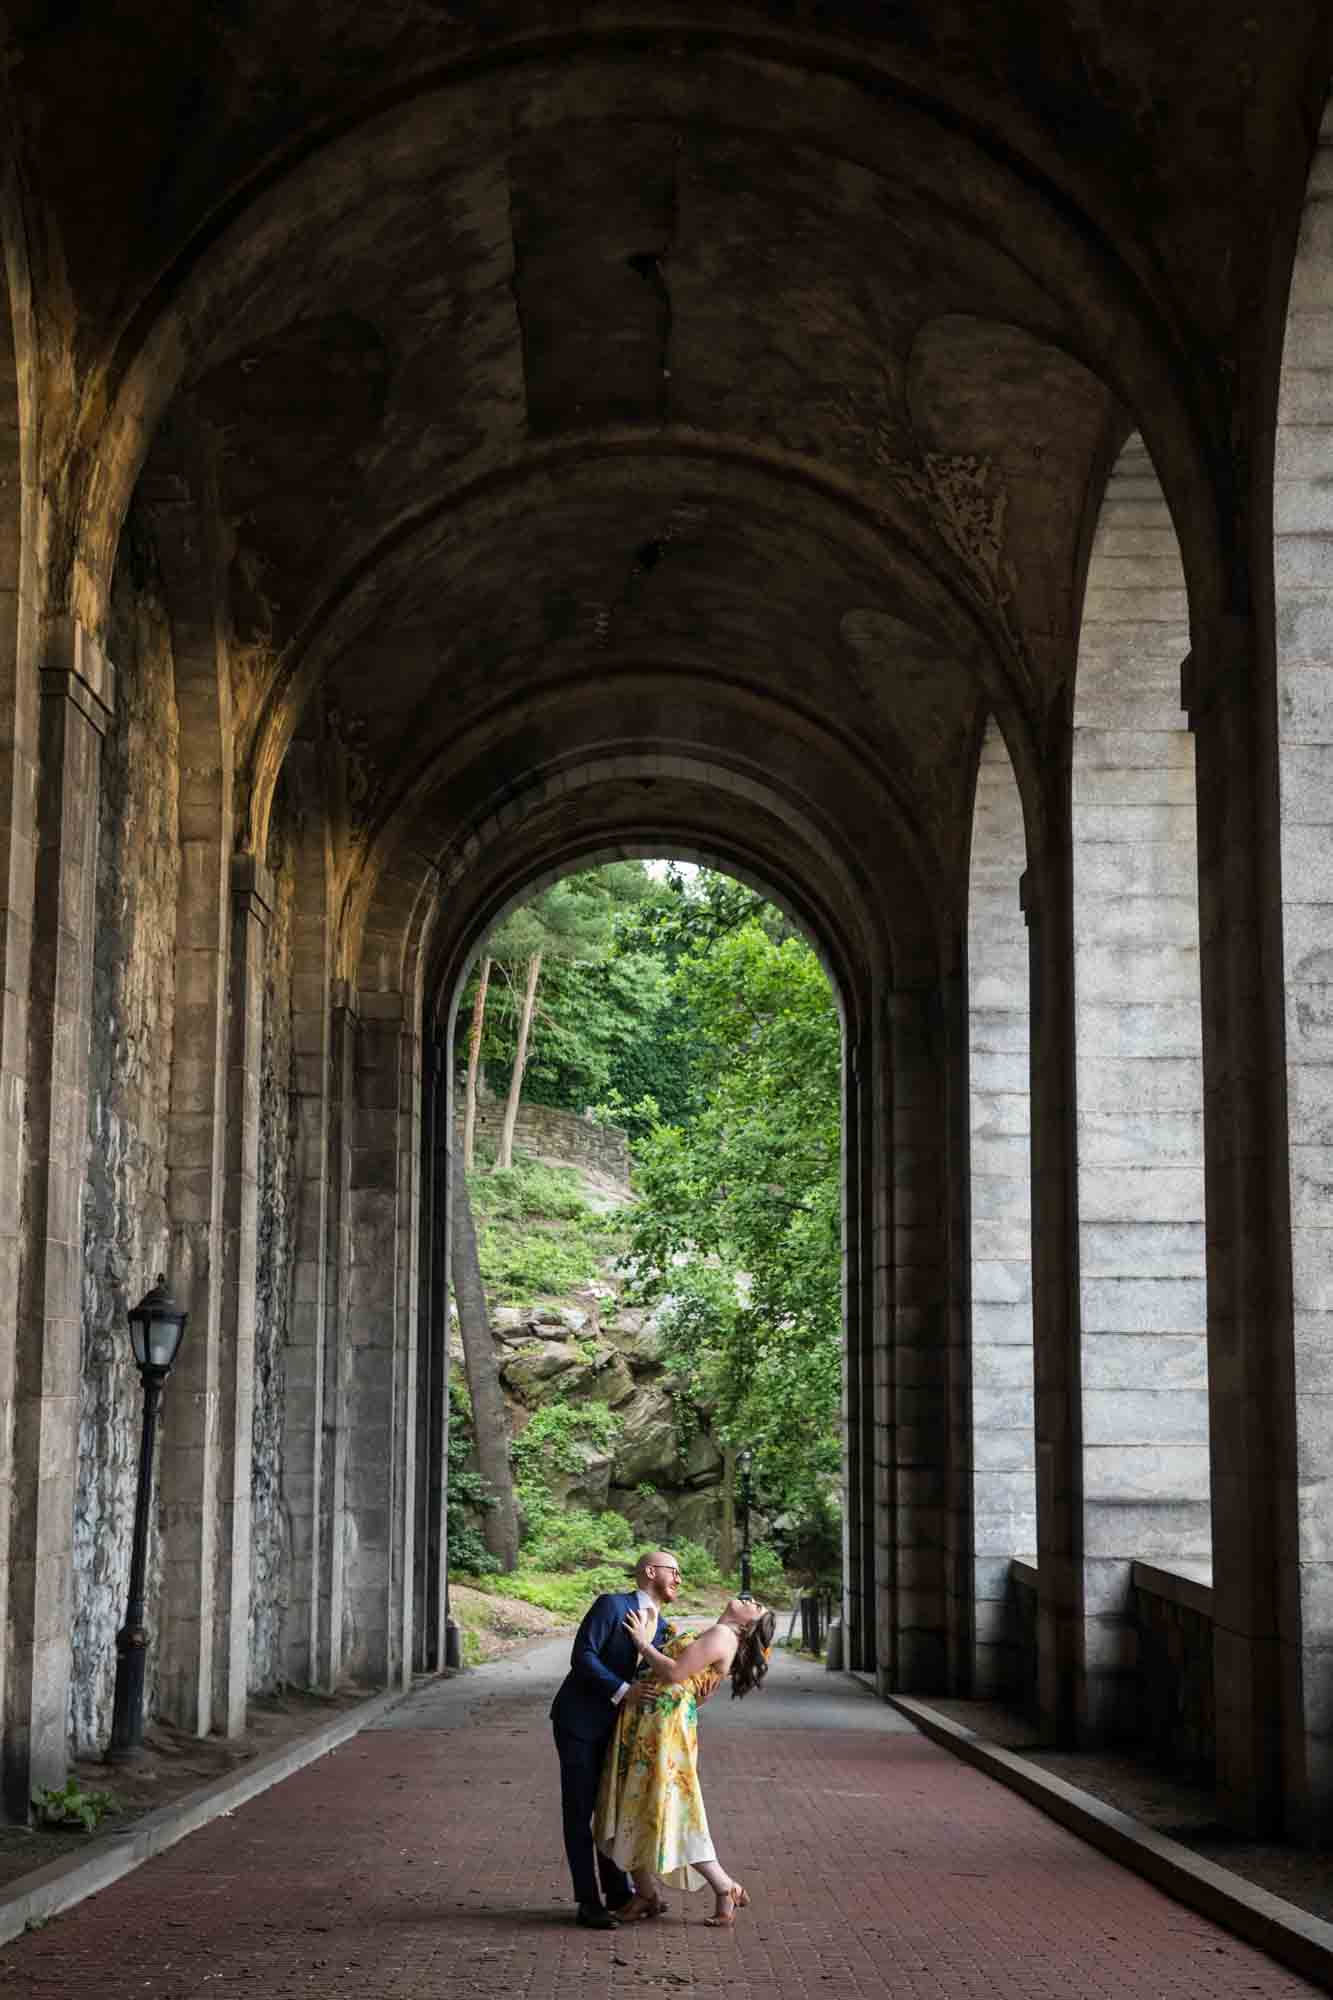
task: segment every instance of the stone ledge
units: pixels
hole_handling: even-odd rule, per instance
[[[0,1946],[118,1880],[181,1839],[325,1755],[380,1718],[405,1696],[401,1688],[368,1697],[315,1731],[220,1779],[150,1812],[122,1832],[89,1839],[87,1853],[68,1855],[20,1878],[0,1896]]]
[[[914,1723],[926,1737],[1020,1794],[1037,1808],[1175,1898],[1326,1990],[1333,1991],[1333,1925],[1197,1856],[1187,1848],[1012,1753],[984,1741],[972,1731],[933,1711],[927,1703],[906,1696],[886,1695],[887,1703]]]
[[[1131,1567],[1131,1586],[1188,1609],[1210,1619],[1213,1612],[1213,1594],[1211,1582],[1204,1579],[1203,1566],[1193,1572],[1186,1568],[1169,1568],[1135,1560]]]

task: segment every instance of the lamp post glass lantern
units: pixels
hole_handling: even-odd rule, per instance
[[[189,1315],[171,1299],[161,1274],[155,1286],[128,1315],[132,1351],[141,1375],[144,1400],[127,1608],[124,1625],[117,1636],[117,1662],[111,1740],[106,1754],[109,1760],[124,1760],[140,1754],[142,1747],[147,1634],[145,1627],[145,1573],[157,1420],[164,1384],[177,1355]]]
[[[740,1476],[740,1490],[742,1538],[740,1561],[740,1598],[752,1601],[750,1527],[751,1480],[753,1462],[753,1451],[747,1447],[737,1454],[737,1465]]]

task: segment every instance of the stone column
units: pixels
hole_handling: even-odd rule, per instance
[[[1075,1739],[1084,1652],[1082,1424],[1078,1318],[1072,902],[1069,846],[1064,840],[1031,858],[1020,888],[1028,926],[1030,962],[1030,1091],[1032,1186],[1032,1299],[1038,1579],[1038,1699],[1043,1726],[1058,1743]],[[1056,800],[1052,824],[1067,830],[1067,803]]]
[[[874,1150],[866,1224],[866,1256],[871,1312],[875,1335],[872,1357],[873,1437],[874,1640],[877,1687],[883,1696],[899,1686],[898,1631],[895,1609],[897,1588],[897,1490],[895,1466],[895,1420],[893,1219],[895,1210],[894,1082],[892,1064],[893,995],[876,990],[872,998],[872,1015],[878,1031],[868,1039],[867,1124],[866,1141]]]
[[[348,1547],[346,1496],[352,1257],[351,1224],[352,1143],[355,1120],[357,1014],[347,1003],[346,983],[337,980],[331,993],[325,1291],[327,1323],[323,1346],[322,1437],[319,1467],[316,1655],[314,1677],[319,1686],[331,1692],[342,1680]]]
[[[0,584],[0,691],[5,705],[0,713],[0,1732],[6,1708],[6,1644],[11,1501],[13,1495],[16,1340],[23,1217],[23,1186],[30,962],[32,941],[32,888],[35,860],[35,767],[38,701],[26,686],[19,665],[31,670],[32,650],[28,644],[31,616],[21,616],[18,592]]]
[[[948,1684],[949,1411],[946,1110],[942,1071],[945,1056],[938,988],[933,984],[898,988],[891,997],[893,1096],[892,1144],[893,1400],[890,1453],[895,1519],[893,1614],[896,1633],[896,1682],[903,1691],[942,1691]]]
[[[219,1430],[219,1358],[222,1300],[222,1235],[226,1085],[227,972],[230,941],[230,769],[216,760],[183,771],[180,797],[181,865],[175,948],[175,1021],[168,1134],[167,1197],[171,1231],[171,1278],[191,1318],[165,1401],[161,1463],[163,1559],[160,1701],[165,1717],[194,1734],[208,1734],[213,1721],[213,1656]],[[183,728],[205,743],[215,737],[197,676],[177,675]]]
[[[1333,1047],[1333,520],[1329,508],[1329,469],[1333,462],[1333,401],[1328,393],[1333,356],[1333,107],[1326,105],[1310,174],[1290,292],[1274,446],[1274,572],[1288,1122],[1288,1177],[1294,1298],[1294,1380],[1300,1544],[1292,1584],[1290,1642],[1300,1648],[1299,1683],[1303,1697],[1298,1756],[1288,1759],[1288,1823],[1307,1837],[1333,1844],[1333,1364]]]
[[[346,1503],[348,1537],[347,1606],[351,1645],[346,1663],[353,1677],[376,1685],[408,1683],[411,1668],[411,1587],[414,1536],[415,1436],[416,1191],[419,1168],[419,1041],[406,1018],[401,995],[371,993],[362,996],[350,1194]]]
[[[420,1033],[409,1025],[399,1039],[398,1157],[399,1177],[395,1342],[397,1490],[392,1522],[393,1553],[390,1613],[394,1642],[389,1674],[407,1688],[411,1683],[414,1648],[414,1592],[418,1475],[418,1391],[422,1129],[422,1043]]]
[[[218,1494],[213,1674],[213,1728],[222,1735],[237,1735],[245,1729],[248,1670],[251,1548],[250,1497],[254,1400],[254,1345],[256,1298],[258,1169],[265,940],[274,897],[269,871],[253,856],[239,854],[232,863],[232,919],[227,1036],[227,1117],[224,1160],[222,1263],[223,1278],[219,1360]]]
[[[286,1673],[295,1683],[319,1684],[319,1582],[325,1557],[320,1499],[323,1469],[328,1322],[332,1316],[329,1285],[330,1135],[332,1040],[330,929],[325,901],[325,876],[321,857],[298,881],[298,906],[294,918],[292,986],[292,1053],[296,1135],[294,1265],[287,1344],[284,1419],[283,1486],[290,1527],[290,1582],[284,1637]]]
[[[28,1060],[24,1252],[16,1333],[7,1646],[9,1655],[4,1718],[4,1789],[10,1814],[26,1819],[31,1788],[61,1783],[66,1766],[74,1495],[81,1368],[81,1202],[88,1124],[87,1093],[102,739],[114,709],[114,674],[101,649],[74,620],[60,620],[47,631],[42,667]]]
[[[875,1668],[876,1488],[876,1442],[874,1376],[877,1328],[875,1323],[871,1193],[872,1167],[871,1144],[865,1113],[868,1084],[864,1039],[847,1037],[843,1062],[843,1318],[844,1326],[843,1395],[845,1512],[844,1539],[844,1656],[847,1667],[870,1673]]]
[[[1217,1557],[1213,1589],[1218,1806],[1232,1824],[1255,1833],[1277,1829],[1305,1761],[1300,1612],[1302,1528],[1319,1544],[1319,1522],[1310,1506],[1318,1457],[1297,1431],[1297,1357],[1293,1346],[1281,1019],[1281,918],[1272,690],[1258,697],[1249,621],[1228,618],[1193,634],[1182,690],[1196,742],[1205,1119],[1205,1185],[1212,1530]],[[1318,1375],[1318,1352],[1305,1356],[1306,1381]]]
[[[420,1209],[422,1220],[418,1325],[415,1546],[414,1611],[414,1665],[417,1671],[437,1671],[445,1665],[445,1620],[447,1585],[447,1431],[449,1407],[449,1210],[451,1173],[463,1170],[451,1157],[452,1108],[444,1042],[434,1039],[427,1044],[427,1071],[423,1100]]]

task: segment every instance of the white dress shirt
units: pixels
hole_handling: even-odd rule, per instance
[[[660,1609],[655,1598],[645,1591],[639,1589],[636,1594],[638,1609],[651,1611],[660,1616]],[[622,1683],[618,1690],[611,1698],[614,1706],[622,1701],[630,1683]]]

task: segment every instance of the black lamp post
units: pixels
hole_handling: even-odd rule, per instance
[[[737,1453],[737,1464],[740,1475],[740,1489],[742,1542],[740,1560],[740,1598],[752,1601],[750,1527],[751,1480],[754,1453],[748,1447]]]
[[[156,1285],[127,1316],[134,1357],[141,1373],[144,1401],[126,1623],[117,1635],[117,1661],[111,1741],[106,1754],[108,1761],[123,1761],[139,1755],[142,1749],[147,1634],[145,1628],[145,1574],[156,1427],[163,1387],[178,1352],[189,1314],[175,1306],[160,1274]]]

